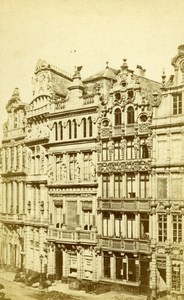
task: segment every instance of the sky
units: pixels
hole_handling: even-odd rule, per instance
[[[160,82],[162,73],[164,67],[167,76],[174,74],[171,65],[171,60],[177,53],[177,48],[180,44],[184,44],[184,0],[59,0],[0,0],[0,103],[1,107],[0,128],[0,138],[2,138],[2,124],[6,119],[6,113],[5,106],[12,94],[15,87],[19,88],[22,102],[30,102],[32,95],[32,79],[37,62],[40,58],[72,74],[76,65],[83,65],[82,76],[84,78],[103,69],[108,61],[110,67],[117,68],[121,66],[123,58],[127,59],[128,66],[134,70],[138,64],[145,68],[147,77]]]

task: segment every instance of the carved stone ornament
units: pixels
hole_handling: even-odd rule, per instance
[[[151,166],[150,162],[140,161],[128,161],[124,162],[113,162],[99,163],[98,166],[98,173],[106,173],[121,172],[125,172],[138,171],[143,170],[141,171],[146,171],[151,170]]]

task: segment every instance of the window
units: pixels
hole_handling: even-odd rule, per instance
[[[89,209],[84,210],[83,208],[83,224],[84,230],[91,230],[92,228],[92,220],[93,216],[92,215],[92,211],[93,210]]]
[[[121,158],[121,152],[120,141],[118,140],[119,141],[115,141],[114,144],[114,160],[120,160]]]
[[[120,126],[121,124],[121,112],[120,108],[116,108],[114,112],[114,125],[116,126]]]
[[[115,124],[115,126],[117,126],[121,125],[121,110],[118,108],[116,108],[114,112]]]
[[[127,141],[127,159],[134,159],[134,142],[133,138],[129,139]]]
[[[73,120],[73,124],[74,134],[74,138],[77,138],[77,125],[76,120]]]
[[[67,201],[67,229],[72,230],[74,230],[78,224],[77,223],[77,201]]]
[[[127,124],[131,124],[134,123],[134,110],[132,106],[131,106],[127,108]]]
[[[109,278],[111,277],[111,273],[110,262],[110,255],[106,252],[104,252],[104,277]]]
[[[74,180],[75,178],[76,161],[76,154],[70,154],[69,157],[69,178],[70,180]]]
[[[181,286],[180,279],[180,266],[178,263],[177,265],[173,265],[172,268],[172,290],[176,291],[180,291],[180,284]]]
[[[116,257],[116,279],[122,279],[123,277],[123,272],[122,274],[123,266],[123,261],[122,256],[119,255],[121,254],[118,254],[114,257]]]
[[[174,94],[173,97],[173,113],[174,115],[178,114],[182,114],[182,95],[181,93],[179,94]]]
[[[106,174],[103,174],[102,177],[102,197],[104,198],[108,198],[110,195],[109,196],[110,192],[110,175]]]
[[[114,174],[114,197],[117,198],[123,197],[122,196],[122,186],[123,188],[122,181],[122,175],[120,174]]]
[[[122,229],[122,214],[120,213],[115,213],[114,218],[114,235],[117,237],[121,237]]]
[[[92,137],[93,133],[93,126],[91,117],[88,118],[89,126],[89,137]]]
[[[86,137],[86,119],[84,117],[82,121],[83,125],[83,137]]]
[[[146,143],[146,139],[144,138],[142,139],[140,139],[140,158],[143,158],[144,159],[149,157],[148,148]]]
[[[55,140],[58,140],[58,132],[57,123],[54,123],[54,128],[55,136]]]
[[[55,227],[58,228],[62,228],[63,223],[62,216],[62,206],[55,206],[55,212],[54,216],[55,220]]]
[[[84,158],[84,170],[83,168],[84,172],[84,181],[86,181],[90,180],[90,169],[91,165],[92,155],[91,153],[84,153],[83,160]]]
[[[103,236],[109,236],[110,234],[111,225],[110,222],[110,213],[106,212],[103,212],[102,215],[102,232]]]
[[[123,258],[123,279],[129,281],[136,281],[136,269],[135,258],[129,255],[130,256],[126,256],[126,258]]]
[[[136,227],[135,224],[135,216],[134,214],[131,214],[127,215],[127,238],[131,239],[134,238],[135,238]]]
[[[147,214],[140,214],[140,238],[145,240],[149,239],[149,215]]]
[[[60,140],[63,140],[63,126],[61,121],[60,124]]]
[[[180,215],[174,215],[172,216],[173,228],[173,242],[174,242],[178,243],[182,241],[182,216]]]
[[[127,176],[127,197],[130,198],[134,198],[136,197],[135,188],[135,174],[133,173],[128,173]]]
[[[145,198],[149,196],[149,175],[146,173],[140,173],[140,198]]]
[[[15,114],[14,121],[14,128],[17,128],[18,122],[18,118]]]
[[[158,241],[161,242],[165,242],[167,239],[167,215],[163,214],[159,214],[161,215],[158,215]]]
[[[62,179],[62,173],[61,175],[62,171],[62,157],[63,159],[62,155],[57,155],[56,158],[56,180],[58,181]]]
[[[109,155],[108,142],[103,142],[102,145],[102,160],[108,160],[109,158],[109,156],[108,153]]]
[[[71,129],[71,121],[69,119],[68,124],[68,136],[70,140],[72,136]]]

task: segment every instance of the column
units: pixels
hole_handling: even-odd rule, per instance
[[[156,260],[156,255],[155,250],[153,250],[152,255],[152,262],[150,262],[151,278],[150,287],[154,293],[155,290],[156,291],[157,280],[156,271],[157,273]]]
[[[98,264],[97,257],[94,249],[93,247],[92,254],[92,270],[93,274],[92,275],[92,281],[97,282],[98,280],[98,273],[97,275]]]
[[[123,227],[122,230],[122,234],[123,238],[126,238],[127,236],[127,216],[124,212],[122,215],[122,223]]]
[[[25,246],[24,244],[25,248],[25,269],[30,270],[28,269],[32,269],[32,261],[31,248],[30,250],[31,246],[30,240],[32,239],[31,228],[30,226],[27,226],[25,232]]]
[[[28,211],[28,218],[30,218],[32,216],[33,206],[32,192],[32,188],[31,184],[27,184],[26,189],[26,197],[25,201],[26,199],[25,203],[26,202],[25,210],[26,216]]]
[[[7,209],[7,213],[10,213],[11,211],[11,182],[8,182],[7,185],[8,190],[7,201],[8,204]]]
[[[46,204],[45,193],[45,188],[44,184],[40,184],[40,197],[39,201],[40,205],[39,209],[38,216],[40,215],[41,220],[43,220],[43,217],[45,220],[44,216],[45,218],[45,212],[46,206],[45,202]]]

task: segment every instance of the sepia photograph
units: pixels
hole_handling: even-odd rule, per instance
[[[10,300],[184,300],[184,0],[0,0],[0,196],[0,299]]]

